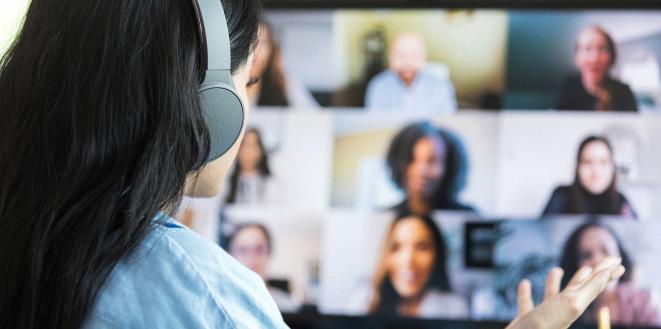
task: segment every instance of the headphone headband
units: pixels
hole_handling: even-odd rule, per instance
[[[191,0],[193,6],[198,27],[198,35],[201,47],[200,52],[200,62],[204,71],[223,70],[230,71],[231,67],[231,59],[229,33],[223,8],[220,0]],[[207,38],[207,34],[213,36],[213,38]]]

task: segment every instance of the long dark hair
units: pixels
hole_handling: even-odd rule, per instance
[[[426,121],[411,123],[399,131],[392,140],[387,151],[386,162],[389,168],[392,181],[398,188],[405,190],[406,169],[413,160],[413,149],[416,143],[422,139],[428,137],[440,139],[445,144],[446,154],[445,152],[444,174],[437,189],[430,197],[431,209],[454,209],[458,204],[458,195],[465,186],[468,167],[468,160],[459,137],[448,130],[438,128]]]
[[[179,203],[187,175],[199,171],[209,151],[209,137],[200,107],[198,92],[199,74],[197,28],[191,1],[79,0],[32,0],[19,35],[2,59],[0,75],[0,258],[3,269],[0,273],[0,328],[80,328],[91,311],[98,293],[114,266],[133,251],[154,228],[153,220],[159,212],[171,213]],[[256,1],[223,0],[231,36],[232,68],[236,70],[247,58],[256,35],[258,8]]]
[[[269,35],[268,45],[271,50],[269,58],[265,59],[265,66],[264,71],[260,80],[261,87],[259,96],[257,101],[257,105],[264,106],[288,106],[289,102],[287,98],[286,87],[286,79],[283,67],[283,63],[281,50],[274,36],[271,28],[267,22],[262,20],[260,27],[264,29]]]
[[[445,173],[436,192],[433,197],[436,202],[434,206],[435,209],[454,209],[458,206],[462,207],[471,208],[468,206],[459,205],[458,195],[465,187],[467,183],[469,167],[469,160],[461,137],[454,132],[444,128],[439,128],[438,131],[446,145],[446,152]]]
[[[430,218],[426,216],[416,215],[400,215],[391,223],[383,245],[381,255],[373,279],[373,292],[369,307],[369,313],[373,314],[390,315],[397,314],[397,308],[402,299],[395,289],[387,272],[386,265],[386,261],[389,246],[392,235],[397,224],[406,219],[414,218],[422,223],[431,234],[436,253],[436,257],[429,280],[424,290],[436,289],[445,292],[451,290],[450,285],[450,281],[447,269],[447,245],[440,229],[436,223]]]
[[[622,264],[627,270],[624,275],[620,278],[621,283],[631,281],[633,269],[633,263],[628,253],[624,248],[619,238],[615,233],[612,228],[596,220],[592,220],[577,227],[566,241],[562,250],[560,261],[560,266],[565,272],[562,279],[561,284],[563,288],[567,285],[575,273],[578,271],[580,262],[579,257],[579,246],[581,237],[588,229],[597,228],[605,229],[616,241],[622,260]]]
[[[246,130],[245,135],[251,133],[255,134],[262,155],[260,159],[258,164],[257,169],[260,175],[264,177],[271,177],[271,171],[268,162],[268,155],[265,147],[263,143],[260,131],[256,128],[252,127],[247,129]],[[240,176],[240,168],[239,160],[237,160],[233,168],[232,172],[230,176],[230,183],[228,195],[226,196],[225,201],[228,204],[236,202],[236,200],[238,189],[238,184]]]
[[[584,214],[590,211],[587,206],[587,197],[593,194],[580,183],[579,169],[581,157],[586,147],[593,142],[599,142],[604,143],[607,147],[611,156],[611,160],[613,160],[613,149],[609,141],[605,137],[597,136],[590,136],[581,141],[576,157],[576,164],[574,180],[570,188],[570,192],[569,213],[574,214]],[[615,170],[608,189],[602,193],[600,198],[598,214],[609,214],[618,215],[622,213],[623,200],[617,189],[617,174]]]

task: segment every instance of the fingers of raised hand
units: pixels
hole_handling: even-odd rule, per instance
[[[609,268],[614,269],[621,264],[622,260],[620,257],[607,257],[598,264],[596,266],[594,270],[594,272],[598,272],[602,270],[607,269]]]
[[[602,270],[608,269],[615,270],[619,266],[621,262],[621,258],[615,257],[608,257],[601,262],[595,267],[585,266],[581,267],[574,275],[565,289],[570,290],[574,290],[578,289],[591,279],[593,275]]]
[[[590,277],[593,273],[593,268],[589,266],[583,266],[577,271],[571,279],[566,288],[568,290],[574,290],[580,288]]]
[[[518,299],[518,315],[521,316],[531,311],[534,307],[532,295],[532,290],[530,280],[525,279],[520,282],[518,289],[518,293],[517,291]]]
[[[624,268],[620,264],[622,259],[618,258],[608,258],[599,264],[593,269],[589,267],[583,267],[576,273],[565,290],[561,294],[561,302],[569,313],[569,316],[575,319],[600,295],[611,281],[621,277],[624,272]]]
[[[576,290],[581,301],[586,307],[595,299],[600,295],[610,282],[617,279],[623,275],[625,270],[623,266],[619,265],[619,263],[616,263],[611,266],[609,266],[593,273],[588,280],[586,280],[581,287]]]
[[[564,272],[561,268],[556,267],[549,271],[548,275],[546,280],[545,287],[544,301],[548,301],[554,296],[559,293],[560,289],[561,282]]]

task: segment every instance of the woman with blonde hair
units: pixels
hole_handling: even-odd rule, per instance
[[[637,111],[637,104],[634,95],[629,86],[613,78],[609,73],[616,63],[617,55],[616,45],[612,38],[602,27],[592,26],[580,31],[576,41],[574,55],[574,64],[581,74],[569,76],[566,80],[561,93],[557,107],[560,110],[618,111]]]

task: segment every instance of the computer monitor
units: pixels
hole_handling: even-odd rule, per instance
[[[530,276],[539,297],[539,283],[549,268],[560,264],[560,251],[571,230],[598,217],[618,236],[635,261],[632,293],[651,298],[645,309],[649,322],[621,321],[623,325],[654,325],[659,272],[651,257],[658,254],[653,239],[661,211],[661,153],[657,151],[661,142],[661,8],[634,2],[632,8],[620,8],[614,3],[572,5],[567,2],[536,2],[538,7],[524,8],[523,2],[426,4],[419,1],[363,2],[268,1],[253,73],[261,81],[249,90],[252,106],[248,127],[235,167],[216,199],[185,199],[181,214],[191,217],[192,227],[233,253],[232,239],[242,232],[254,238],[252,245],[236,246],[237,250],[252,250],[259,260],[241,258],[268,282],[279,282],[270,289],[293,327],[325,328],[340,323],[370,326],[432,326],[462,328],[501,326],[515,316],[512,291],[520,279]],[[392,256],[415,241],[427,248],[427,264],[405,267]],[[413,314],[399,311],[399,304],[411,294],[427,298]],[[383,321],[384,311],[403,321],[422,318],[412,322]]]

